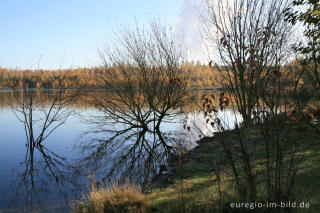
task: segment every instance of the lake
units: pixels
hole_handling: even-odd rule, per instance
[[[91,183],[108,185],[112,183],[130,181],[145,187],[159,171],[160,165],[166,165],[170,155],[194,147],[199,138],[213,135],[215,131],[205,120],[197,103],[203,94],[199,92],[194,92],[193,97],[185,108],[184,113],[179,113],[162,122],[159,131],[154,128],[154,122],[150,122],[147,129],[137,128],[118,122],[110,121],[110,117],[105,116],[105,112],[94,105],[87,94],[75,98],[67,104],[51,106],[55,96],[52,91],[36,91],[29,100],[21,92],[17,94],[7,91],[0,91],[0,212],[28,212],[35,210],[42,212],[68,212],[73,200],[82,198],[83,194],[87,192]],[[236,117],[231,109],[219,113],[230,126],[227,128],[232,128]],[[44,121],[52,119],[52,123],[44,125]],[[190,125],[190,130],[185,127]],[[143,108],[142,113],[147,110]]]

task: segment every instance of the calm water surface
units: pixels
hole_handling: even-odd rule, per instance
[[[161,126],[161,133],[151,132],[135,129],[119,135],[112,137],[120,131],[128,127],[121,125],[114,125],[106,124],[101,126],[88,121],[101,113],[97,109],[88,105],[76,103],[66,107],[72,114],[66,118],[66,122],[57,128],[39,145],[28,142],[24,125],[18,118],[17,113],[10,105],[16,106],[11,92],[0,92],[0,212],[29,212],[34,209],[43,212],[69,212],[72,200],[81,198],[83,193],[87,192],[88,185],[94,180],[101,180],[105,183],[110,183],[114,181],[124,181],[128,180],[141,184],[147,184],[158,170],[160,164],[165,164],[170,153],[177,151],[177,144],[190,148],[195,145],[200,131],[202,135],[212,135],[214,130],[207,127],[203,118],[198,112],[191,112],[178,116],[169,122],[164,122]],[[201,129],[188,131],[183,128],[184,123],[191,126],[196,125]],[[39,122],[33,127],[35,134],[39,134]],[[233,115],[232,110],[220,114],[222,116]],[[47,103],[43,103],[44,108],[48,108]],[[234,122],[231,117],[230,125]]]

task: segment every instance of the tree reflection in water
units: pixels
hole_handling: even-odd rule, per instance
[[[46,100],[40,99],[35,93],[40,91],[23,89],[25,90],[14,91],[14,95],[16,100],[15,105],[11,105],[12,109],[19,121],[23,123],[26,137],[26,152],[24,161],[14,170],[14,179],[11,185],[14,192],[14,198],[11,203],[11,207],[19,207],[24,206],[26,211],[30,211],[41,208],[45,197],[47,200],[51,198],[55,199],[57,195],[61,203],[68,205],[68,193],[80,188],[76,180],[77,173],[75,168],[70,165],[66,158],[60,156],[47,148],[44,143],[47,138],[59,127],[64,124],[71,113],[71,109],[67,107],[73,96],[68,96],[59,90],[46,97]]]
[[[174,131],[161,132],[160,129],[155,129],[153,123],[144,128],[121,124],[112,126],[108,124],[96,126],[92,131],[86,133],[83,141],[80,147],[87,156],[81,160],[81,164],[92,169],[91,172],[95,174],[98,180],[98,183],[109,184],[116,181],[122,182],[129,181],[145,187],[159,171],[160,167],[166,166],[170,154],[176,153],[187,147],[188,144],[184,144],[183,133],[172,132]]]
[[[165,164],[170,154],[178,149],[178,139],[172,134],[160,131],[160,125],[166,121],[172,121],[181,113],[184,105],[188,100],[189,90],[187,86],[189,75],[181,69],[185,54],[181,37],[168,27],[161,24],[159,20],[156,19],[146,26],[124,27],[114,34],[114,39],[110,39],[106,48],[99,51],[104,72],[103,79],[110,92],[102,94],[95,94],[95,106],[102,115],[91,117],[90,122],[96,125],[96,130],[89,132],[86,136],[82,148],[87,155],[81,163],[94,167],[93,173],[103,182],[127,180],[145,185],[149,182],[152,176],[157,172],[159,165]]]

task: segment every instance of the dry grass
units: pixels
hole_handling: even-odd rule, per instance
[[[147,204],[147,197],[142,193],[140,188],[139,188],[129,183],[121,186],[115,184],[108,188],[104,187],[97,189],[95,186],[91,187],[90,193],[84,197],[83,201],[76,201],[73,206],[73,213],[104,213],[108,212],[113,213],[146,213],[150,211]]]

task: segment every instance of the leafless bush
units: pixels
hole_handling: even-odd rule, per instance
[[[227,1],[219,0],[215,1],[207,0],[205,6],[205,12],[202,19],[204,39],[211,48],[215,57],[210,64],[216,68],[220,73],[222,77],[221,82],[228,90],[234,99],[237,107],[242,115],[244,120],[250,120],[250,115],[261,94],[260,89],[268,86],[267,78],[274,73],[279,71],[280,67],[287,57],[290,52],[290,37],[291,27],[285,20],[283,10],[288,7],[290,0],[241,0]]]
[[[169,119],[181,112],[181,108],[186,100],[188,76],[182,71],[181,66],[184,56],[176,34],[166,27],[163,26],[157,21],[150,23],[149,28],[143,28],[138,26],[134,29],[121,28],[118,33],[115,33],[115,41],[110,48],[102,50],[100,52],[106,74],[105,80],[107,88],[114,92],[107,96],[97,98],[97,106],[104,110],[106,114],[114,122],[126,124],[143,128],[147,128],[149,123],[155,122],[155,128],[158,129],[163,119]]]

